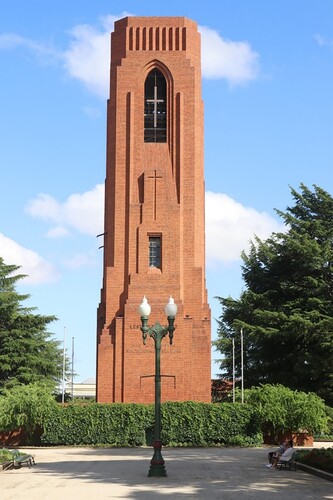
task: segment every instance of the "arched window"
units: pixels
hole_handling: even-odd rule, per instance
[[[145,82],[144,111],[144,142],[166,142],[166,81],[162,73],[158,69],[153,69],[148,75]]]

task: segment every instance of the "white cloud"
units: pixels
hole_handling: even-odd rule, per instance
[[[218,262],[228,263],[240,260],[240,252],[248,248],[250,240],[256,235],[260,238],[266,239],[273,231],[284,231],[284,226],[266,212],[259,212],[253,208],[244,206],[227,195],[220,193],[206,192],[206,246],[207,264]],[[52,224],[56,224],[48,231],[47,236],[54,238],[66,236],[71,231],[75,230],[81,233],[95,236],[103,231],[104,197],[104,185],[100,184],[91,190],[81,194],[72,194],[62,205],[49,195],[40,195],[28,204],[27,211],[32,216],[41,218]],[[71,267],[78,267],[82,265],[82,255],[66,263]]]
[[[58,226],[51,228],[47,233],[47,237],[51,239],[56,239],[68,236],[70,233],[68,229],[64,227],[60,226]]]
[[[34,41],[27,38],[22,37],[13,33],[2,33],[0,36],[0,49],[10,49],[22,46],[23,47],[33,50],[35,52],[45,52],[45,46],[39,44]]]
[[[5,50],[15,48],[19,46],[22,46],[29,47],[29,49],[32,44],[33,45],[32,49],[36,45],[31,41],[13,33],[4,33],[0,34],[0,48]]]
[[[250,240],[256,235],[260,238],[265,239],[273,232],[284,231],[284,225],[265,212],[259,212],[253,208],[244,206],[227,195],[222,193],[206,192],[206,246],[207,264],[218,262],[228,263],[240,260],[240,252],[248,248]],[[49,195],[40,195],[34,200],[30,201],[26,209],[28,213],[34,217],[41,218],[54,225],[48,230],[47,235],[53,238],[57,238],[65,236],[74,230],[87,235],[95,236],[103,231],[104,197],[104,184],[98,184],[91,190],[81,194],[76,193],[69,196],[67,200],[61,204]],[[78,259],[74,258],[75,263],[69,263],[70,267],[77,267],[82,265],[82,256]]]
[[[18,243],[0,233],[0,254],[4,261],[7,265],[11,264],[21,266],[21,269],[15,274],[24,274],[28,276],[24,280],[24,284],[40,284],[54,282],[59,278],[58,274],[52,265],[35,252],[18,244]]]
[[[94,266],[96,265],[96,257],[81,253],[77,253],[79,254],[76,254],[70,258],[65,260],[65,264],[67,268],[75,270],[83,267]]]
[[[104,184],[95,185],[95,188],[82,194],[74,194],[69,197],[64,207],[65,219],[72,227],[74,227],[83,233],[96,236],[96,232],[99,233],[103,230],[104,224]]]
[[[48,62],[61,61],[68,76],[79,81],[92,93],[104,99],[108,98],[109,85],[110,51],[111,33],[114,28],[114,21],[133,14],[125,12],[117,16],[109,15],[100,17],[98,26],[83,24],[75,26],[69,31],[70,39],[68,49],[62,52],[56,50],[47,44],[39,43],[12,33],[0,34],[0,49],[10,49],[21,47],[28,49],[41,59]],[[230,85],[237,85],[246,83],[257,78],[259,71],[259,56],[246,41],[233,41],[223,39],[218,32],[205,26],[199,26],[202,42],[202,76],[208,79],[226,79]]]
[[[120,16],[107,16],[101,18],[102,27],[98,29],[88,25],[78,25],[70,31],[72,38],[69,48],[64,54],[65,67],[71,77],[78,79],[91,91],[104,99],[107,98],[109,85],[110,36],[110,32],[114,30],[114,21],[129,14],[124,13]],[[232,85],[243,84],[258,77],[259,69],[259,55],[252,50],[248,42],[237,42],[223,39],[217,32],[207,27],[200,26],[199,30],[202,38],[202,75],[208,79],[225,79]]]
[[[114,28],[114,23],[117,19],[131,15],[125,12],[118,16],[109,15],[100,18],[101,28],[98,29],[87,24],[74,26],[69,32],[72,38],[68,50],[64,52],[63,56],[65,68],[70,76],[79,80],[86,86],[88,90],[105,99],[108,95],[110,71],[110,34]]]
[[[233,41],[223,39],[215,30],[202,26],[198,28],[201,33],[202,47],[202,76],[208,79],[226,79],[230,85],[237,85],[246,83],[257,78],[259,73],[259,54],[253,51],[249,43],[245,42]]]
[[[110,36],[109,32],[98,32],[93,28],[87,25],[82,25],[74,28],[70,32],[73,38],[68,49],[63,55],[65,68],[71,77],[79,80],[92,92],[105,99],[107,95],[108,87],[108,66],[107,62],[109,58],[109,40]]]
[[[47,194],[42,194],[27,204],[26,211],[29,215],[42,219],[52,225],[46,233],[49,238],[60,238],[68,235],[75,230],[81,233],[94,236],[103,231],[104,197],[104,184],[97,185],[91,190],[81,194],[73,194],[62,204]],[[60,275],[56,272],[55,268],[36,252],[22,246],[0,233],[0,255],[4,260],[6,264],[14,264],[22,267],[19,273],[28,275],[24,280],[24,284],[42,284],[56,281]],[[96,261],[94,257],[82,253],[69,258],[65,258],[63,264],[68,268],[75,269],[95,265]]]
[[[26,207],[26,212],[34,217],[42,219],[56,225],[48,231],[48,236],[53,238],[65,235],[70,229],[75,229],[81,233],[94,236],[103,231],[104,189],[104,184],[98,184],[91,190],[81,194],[77,193],[70,195],[64,203],[59,202],[49,195],[45,194],[40,194],[37,198],[30,201]]]
[[[314,37],[315,40],[319,46],[327,46],[333,49],[333,39],[330,39],[322,37],[320,34],[315,34]]]
[[[93,106],[87,105],[83,107],[83,110],[84,112],[89,118],[94,119],[100,118],[102,115],[101,109],[95,106]]]
[[[210,268],[219,263],[226,264],[240,261],[241,251],[249,249],[249,242],[254,239],[254,234],[263,239],[268,238],[272,232],[285,231],[285,226],[265,212],[259,212],[253,208],[244,206],[227,195],[222,193],[206,192],[206,250],[207,264]],[[98,233],[102,232],[104,207],[104,185],[100,184],[91,190],[81,194],[72,194],[62,205],[49,195],[41,195],[28,203],[27,212],[34,217],[38,217],[55,225],[46,233],[49,237],[58,238],[68,234],[70,230],[75,230],[95,237]],[[24,247],[0,234],[0,254],[8,264],[22,265],[22,273],[29,275],[26,282],[31,284],[52,282],[59,278],[53,267],[35,252]],[[80,253],[64,260],[64,266],[73,269],[94,265],[95,260],[86,254]]]
[[[0,36],[0,50],[6,50],[19,48],[21,47],[30,51],[37,57],[40,62],[47,63],[53,62],[57,60],[61,57],[60,53],[53,47],[51,45],[44,43],[39,43],[33,40],[21,36],[13,33],[2,33]]]
[[[218,262],[225,263],[229,263],[239,260],[242,250],[246,251],[249,247],[249,241],[254,239],[254,234],[263,239],[268,238],[272,232],[285,231],[285,227],[267,213],[258,211],[250,207],[245,207],[227,195],[222,193],[206,192],[206,257],[208,266]]]
[[[49,195],[45,194],[40,194],[36,199],[29,201],[29,202],[26,208],[26,212],[33,216],[46,220],[61,221],[60,211],[61,213],[61,208],[58,202],[54,198]]]

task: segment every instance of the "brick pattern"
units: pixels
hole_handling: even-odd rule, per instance
[[[162,343],[161,360],[162,386],[162,400],[176,400],[211,401],[211,326],[205,279],[204,173],[203,148],[203,106],[201,94],[200,39],[196,23],[184,17],[128,17],[116,22],[112,38],[111,69],[107,125],[107,160],[105,190],[105,222],[103,283],[97,315],[97,401],[102,402],[122,401],[147,403],[154,401],[154,342],[149,337],[143,346],[137,308],[145,294],[152,308],[149,324],[166,322],[164,306],[171,294],[178,306],[173,345],[165,338]],[[166,143],[144,143],[144,81],[154,66],[162,72],[167,82],[167,102],[168,130]],[[162,243],[162,268],[148,268],[148,239],[150,235],[160,235]]]

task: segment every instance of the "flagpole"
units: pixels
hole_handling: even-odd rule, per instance
[[[235,342],[233,337],[232,342],[232,350],[233,374],[233,403],[235,403]]]
[[[243,330],[241,327],[241,402],[244,403],[244,371],[243,350]]]
[[[71,394],[72,402],[74,399],[74,363],[74,337],[72,337],[72,358],[71,369],[72,367],[71,374]]]
[[[64,327],[64,331],[63,350],[63,359],[62,378],[62,404],[64,404],[65,396],[65,378],[66,360],[66,327]]]

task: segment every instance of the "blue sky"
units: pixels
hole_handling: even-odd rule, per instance
[[[96,313],[102,281],[102,252],[97,234],[103,232],[103,196],[105,172],[106,106],[108,87],[109,45],[114,20],[128,15],[147,16],[185,16],[197,21],[202,37],[202,70],[205,111],[205,152],[207,285],[212,314],[212,339],[216,338],[216,318],[222,313],[215,296],[239,296],[242,289],[240,253],[255,234],[263,238],[282,228],[273,208],[285,209],[291,202],[290,187],[298,189],[301,181],[309,187],[315,184],[333,194],[333,2],[329,0],[216,0],[202,4],[191,1],[89,1],[1,0],[0,31],[0,169],[0,254],[6,262],[20,265],[27,278],[20,283],[19,291],[32,295],[26,305],[36,306],[38,314],[57,315],[58,321],[50,325],[50,330],[62,342],[66,332],[66,345],[70,357],[72,336],[75,344],[74,363],[77,383],[95,376]],[[218,365],[212,362],[212,376],[218,374]],[[212,351],[213,360],[220,356]]]

